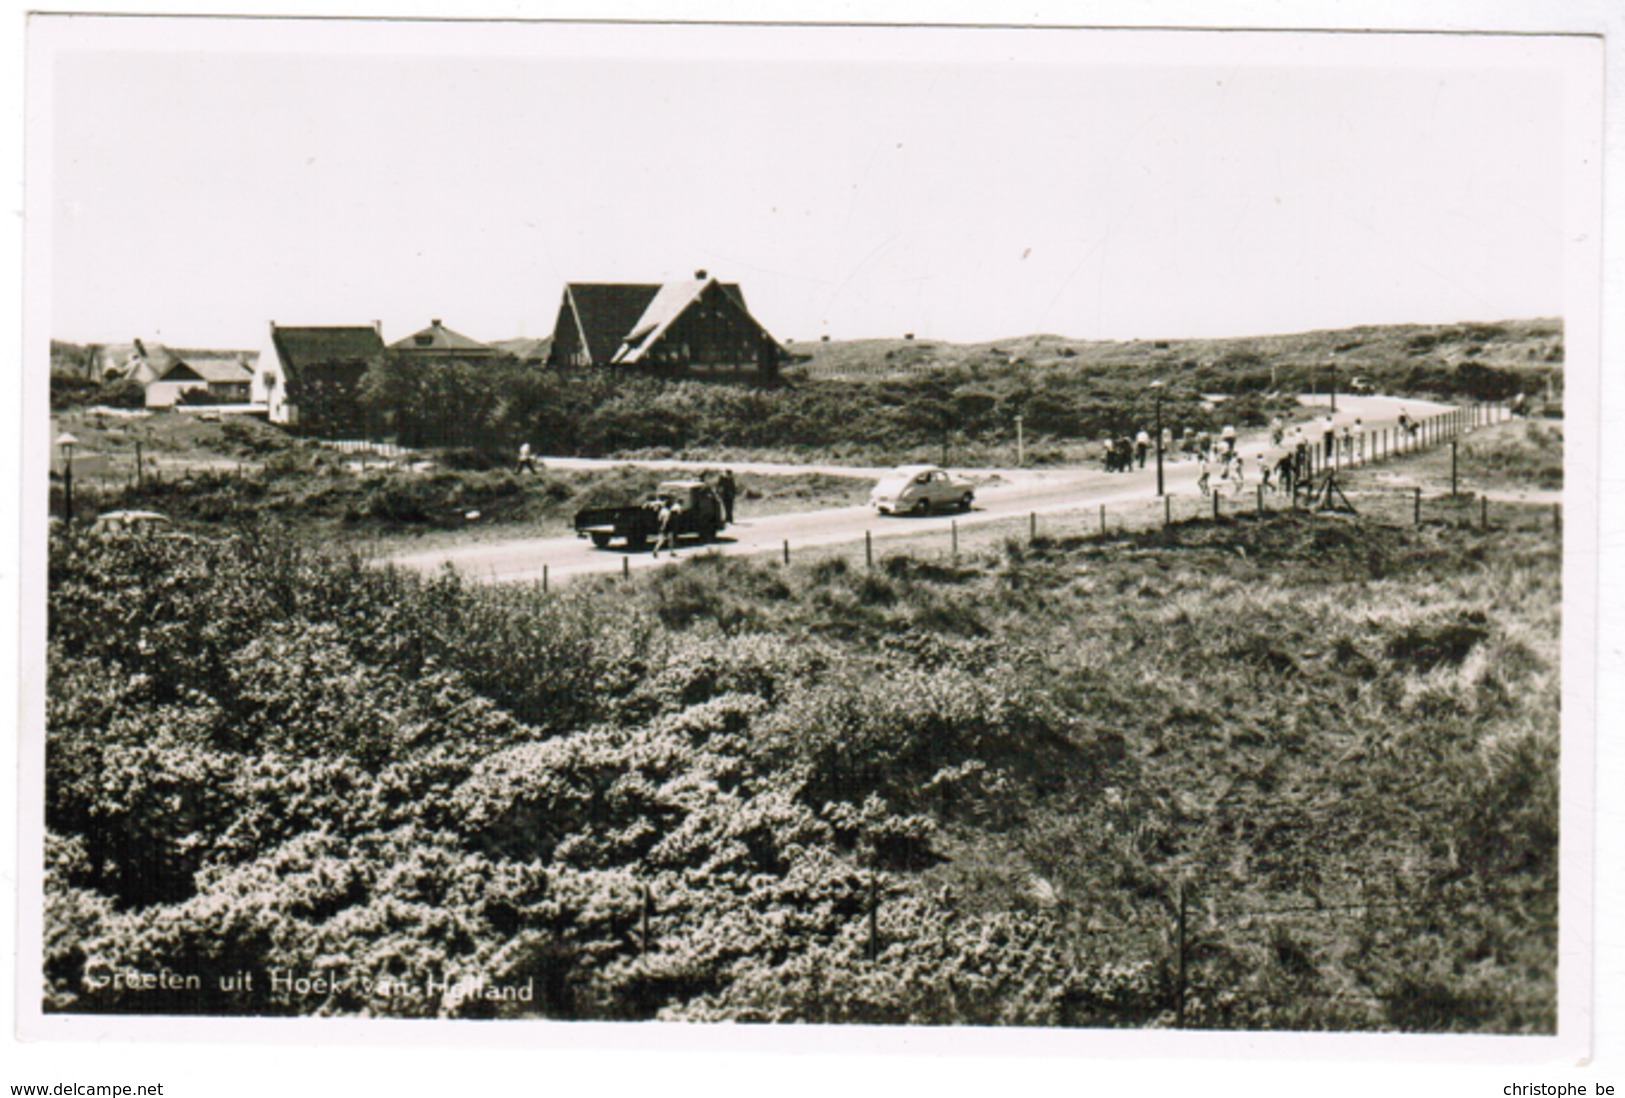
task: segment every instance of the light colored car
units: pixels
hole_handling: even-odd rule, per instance
[[[1364,377],[1354,377],[1348,384],[1347,391],[1353,395],[1370,395],[1374,393],[1374,385],[1370,380]]]
[[[167,529],[171,521],[166,515],[154,511],[132,510],[118,510],[102,513],[94,522],[92,529],[97,532]]]
[[[883,514],[927,514],[935,510],[948,509],[969,510],[974,500],[974,487],[970,482],[954,477],[940,467],[932,465],[909,465],[899,467],[881,478],[871,493],[870,504]]]

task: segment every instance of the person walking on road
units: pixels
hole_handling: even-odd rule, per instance
[[[1145,468],[1148,450],[1151,444],[1151,439],[1147,431],[1143,428],[1138,431],[1134,441],[1134,447],[1138,465],[1141,469]]]
[[[1289,450],[1278,459],[1275,466],[1275,476],[1280,492],[1289,494],[1294,492],[1297,461],[1296,452]]]
[[[731,470],[725,470],[718,481],[717,490],[718,496],[723,507],[725,523],[731,525],[734,520],[734,507],[737,491],[736,482]]]

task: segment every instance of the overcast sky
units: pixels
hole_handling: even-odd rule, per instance
[[[1045,331],[1092,339],[1238,335],[1373,323],[1553,316],[1563,313],[1564,72],[1587,47],[1575,40],[1432,36],[378,24],[35,19],[33,65],[48,67],[48,102],[32,101],[48,185],[52,335],[81,342],[151,338],[179,346],[257,347],[268,322],[382,323],[392,341],[436,319],[481,340],[550,333],[564,281],[662,281],[702,269],[741,284],[755,313],[780,339],[917,335],[971,342]],[[29,193],[30,231],[41,230],[45,194]]]

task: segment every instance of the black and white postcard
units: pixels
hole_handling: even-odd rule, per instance
[[[1597,1054],[1599,824],[1598,651],[1605,19],[1583,11],[1480,26],[1081,25],[1085,18],[817,23],[33,15],[28,22],[17,1025],[28,1040],[539,1047],[561,1055],[802,1053],[1248,1062],[1262,1077],[1307,1059],[1335,1094],[1348,1064],[1408,1063],[1481,1094],[1544,1082],[1625,1083],[1575,1066]]]

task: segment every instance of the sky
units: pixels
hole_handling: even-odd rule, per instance
[[[435,319],[482,341],[550,334],[565,281],[664,281],[702,270],[740,284],[755,314],[781,340],[901,336],[977,342],[1040,332],[1108,339],[1243,335],[1372,324],[1562,315],[1565,170],[1564,71],[1583,47],[1570,39],[1433,36],[975,30],[186,21],[66,19],[34,21],[31,64],[49,66],[49,100],[31,121],[49,196],[29,194],[32,228],[48,220],[51,335],[65,340],[254,348],[277,323],[383,323],[385,339],[399,339]]]

